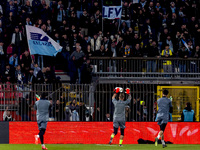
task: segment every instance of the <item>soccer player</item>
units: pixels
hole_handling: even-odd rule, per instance
[[[47,123],[49,119],[49,111],[50,105],[51,105],[49,100],[46,99],[47,97],[46,93],[42,93],[41,99],[40,100],[35,102],[35,106],[34,107],[36,111],[37,109],[37,122],[39,130],[39,134],[37,135],[35,135],[35,144],[38,144],[38,139],[39,137],[42,145],[42,149],[44,150],[48,150],[47,149],[44,144],[44,137],[43,137],[45,133],[47,125]]]
[[[117,89],[112,97],[112,101],[114,105],[115,109],[114,111],[113,122],[114,131],[111,136],[109,144],[111,144],[113,139],[116,134],[117,136],[118,130],[119,126],[120,127],[120,131],[121,133],[119,142],[119,146],[122,146],[123,139],[124,137],[125,121],[125,109],[126,105],[130,103],[131,100],[130,89],[126,89],[126,93],[129,95],[127,100],[125,102],[124,100],[125,96],[124,93],[120,93],[119,95],[119,99],[117,102],[116,97],[118,92],[119,94],[119,89]]]
[[[164,131],[168,122],[169,118],[169,113],[172,113],[173,111],[171,100],[167,98],[168,92],[169,94],[168,90],[164,90],[162,94],[163,94],[163,97],[159,99],[158,99],[157,103],[158,105],[158,109],[157,118],[158,124],[160,127],[160,132],[159,132],[157,137],[155,139],[155,146],[157,146],[159,138],[161,137],[162,147],[164,148],[168,146],[165,144],[164,137]]]

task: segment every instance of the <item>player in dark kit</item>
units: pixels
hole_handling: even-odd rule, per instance
[[[168,122],[169,118],[169,113],[172,113],[173,111],[171,100],[167,98],[168,92],[169,94],[168,90],[164,90],[163,93],[163,97],[159,99],[158,99],[157,103],[158,105],[158,109],[157,118],[158,124],[160,127],[160,131],[158,135],[155,139],[155,146],[157,146],[159,138],[161,137],[161,140],[163,148],[167,147],[167,146],[164,141],[164,131]]]
[[[118,129],[120,126],[121,134],[119,144],[119,146],[122,146],[123,139],[124,137],[125,121],[125,109],[126,105],[130,103],[131,99],[130,90],[129,88],[126,89],[126,93],[129,95],[127,100],[125,102],[124,100],[125,96],[124,93],[120,93],[119,95],[119,99],[118,101],[115,99],[117,95],[117,93],[122,92],[123,92],[123,89],[121,88],[115,88],[115,92],[112,98],[112,101],[114,105],[115,109],[114,111],[113,122],[114,131],[111,136],[109,144],[111,144],[113,139],[116,134],[117,136]]]
[[[39,134],[37,135],[35,135],[35,143],[38,144],[38,139],[39,137],[42,145],[42,149],[44,150],[48,150],[47,149],[44,144],[44,137],[43,137],[45,133],[47,125],[47,123],[49,119],[49,109],[50,105],[51,105],[49,100],[46,99],[47,96],[46,93],[43,93],[39,101],[36,101],[35,105],[34,107],[36,111],[37,109],[37,122],[39,130]]]

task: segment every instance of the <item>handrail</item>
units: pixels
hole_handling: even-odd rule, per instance
[[[168,58],[164,57],[158,57],[160,58],[154,57],[89,57],[90,60],[196,60],[194,61],[200,60],[200,58],[187,58],[171,57]]]

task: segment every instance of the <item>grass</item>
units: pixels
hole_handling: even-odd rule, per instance
[[[123,150],[159,150],[163,149],[161,144],[160,144],[156,147],[152,144],[146,144],[140,145],[142,144],[128,145],[123,145],[123,147],[119,147],[118,145],[110,145],[96,144],[90,145],[84,144],[48,144],[45,146],[49,149],[47,150],[114,150],[118,149]],[[0,144],[0,150],[37,150],[41,149],[41,145],[27,144]],[[168,147],[164,149],[169,150],[198,150],[200,149],[200,145],[182,145],[168,144]]]

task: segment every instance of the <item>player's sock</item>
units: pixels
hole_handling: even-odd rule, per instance
[[[122,145],[123,141],[123,140],[120,139],[119,141],[119,145]]]
[[[165,145],[165,141],[163,139],[162,141],[161,139],[162,145]]]
[[[40,139],[42,145],[43,143],[43,136],[44,135],[40,136]]]
[[[160,138],[160,134],[158,134],[157,138],[159,139]]]
[[[45,147],[45,144],[42,144],[43,147]]]
[[[40,139],[42,145],[44,140],[43,138],[43,134],[44,136],[43,130],[40,130],[40,131],[39,135]]]
[[[115,135],[113,134],[111,134],[110,142],[109,143],[111,144],[113,139]]]

